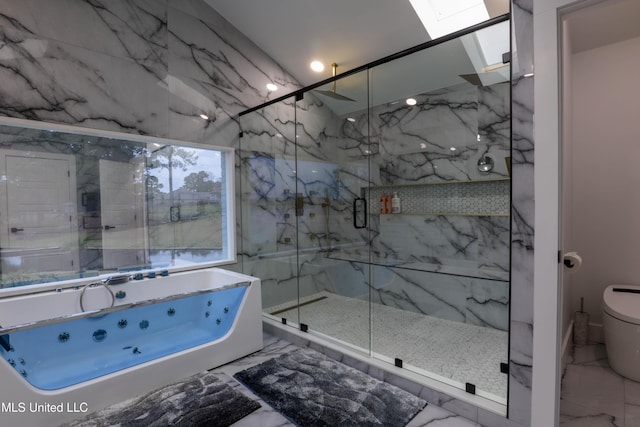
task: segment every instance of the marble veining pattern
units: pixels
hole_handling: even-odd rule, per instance
[[[37,40],[29,33],[10,30],[3,30],[4,39],[0,41],[4,57],[13,58],[0,67],[0,75],[4,81],[11,81],[12,85],[3,85],[1,89],[0,113],[5,116],[60,123],[81,124],[86,127],[167,136],[167,110],[160,107],[168,102],[166,90],[159,90],[154,77],[150,77],[149,71],[128,59],[112,57],[101,53],[51,40]]]
[[[172,137],[184,139],[187,132],[198,140],[236,141],[237,135],[236,113],[268,100],[271,95],[266,88],[266,83],[275,83],[282,94],[299,88],[298,84],[280,68],[267,59],[256,46],[249,42],[215,11],[201,2],[191,0],[185,4],[176,4],[169,9],[168,36],[169,54],[167,83],[170,90],[169,108]],[[197,117],[203,112],[210,118],[204,122]]]
[[[234,145],[237,141],[236,113],[267,100],[273,95],[264,86],[269,82],[276,83],[282,91],[291,91],[300,87],[291,77],[205,3],[198,0],[177,1],[121,0],[107,2],[96,0],[89,1],[57,0],[44,3],[30,0],[18,2],[0,1],[0,50],[3,58],[0,76],[13,84],[0,87],[0,113],[6,116],[195,141],[209,141],[214,138],[217,145]],[[205,121],[197,116],[204,112],[211,118]]]
[[[43,2],[36,0],[25,0],[17,3],[10,0],[2,0],[0,4],[2,25],[3,29],[11,29],[27,32],[36,37],[53,40],[98,52],[115,57],[125,57],[151,69],[166,69],[167,40],[166,35],[167,10],[168,0],[92,0],[88,1],[62,0]]]
[[[371,112],[373,135],[379,147],[379,154],[374,155],[379,168],[379,180],[374,174],[374,182],[379,185],[439,182],[508,177],[505,159],[509,154],[509,101],[508,83],[500,83],[492,86],[478,88],[468,85],[462,85],[436,91],[416,97],[418,104],[413,107],[404,106],[400,107],[386,106],[374,107]],[[495,168],[488,173],[480,172],[475,164],[482,155],[489,155],[495,162]],[[366,121],[356,117],[357,124]]]
[[[397,271],[386,269],[388,281],[378,279],[371,291],[372,300],[377,303],[392,307],[401,308],[406,311],[423,314],[449,320],[494,328],[500,330],[507,330],[507,315],[509,307],[509,289],[508,282],[488,280],[444,274],[433,273],[410,269]],[[385,271],[381,273],[382,267],[378,266],[374,270],[374,281],[378,277],[385,279]]]
[[[461,267],[457,272],[465,276],[507,279],[509,251],[505,241],[509,235],[508,217],[431,215],[411,216],[381,215],[380,220],[380,231],[372,240],[372,250],[377,259],[386,260],[389,265],[402,265],[406,263],[425,263],[424,271],[440,271],[454,273],[454,267]],[[425,267],[432,263],[433,267]]]
[[[513,0],[511,4],[512,28],[514,34],[517,51],[512,60],[512,99],[511,103],[512,125],[511,150],[512,164],[511,259],[511,291],[509,419],[524,425],[531,425],[531,410],[533,363],[533,283],[534,261],[534,147],[533,125],[534,107],[534,77],[523,77],[529,73],[533,73],[533,0]]]
[[[560,408],[560,427],[599,427],[603,426],[634,427],[640,424],[640,383],[625,378],[617,374],[610,368],[607,358],[604,344],[592,342],[584,346],[574,347],[571,351],[571,355],[562,377]]]

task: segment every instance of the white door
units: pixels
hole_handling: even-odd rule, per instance
[[[139,163],[128,163],[105,160],[100,160],[99,164],[100,176],[100,190],[102,229],[103,268],[109,269],[133,267],[145,265],[148,257],[147,252],[146,231],[144,226],[145,210],[144,203],[145,199],[143,165]]]
[[[74,223],[76,215],[75,172],[73,157],[69,156],[43,154],[38,157],[4,154],[6,185],[3,210],[6,209],[6,229],[1,234],[7,238],[2,246],[3,273],[22,272],[20,273],[65,272],[78,270],[78,244],[77,231]]]

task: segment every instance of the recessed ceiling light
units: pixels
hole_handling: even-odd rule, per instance
[[[406,104],[412,106],[413,106],[417,104],[417,100],[413,98],[410,98],[406,99]]]
[[[205,120],[209,120],[209,117],[205,114],[201,114],[198,116]]]
[[[277,90],[278,88],[279,87],[272,83],[268,83],[266,86],[267,90],[271,91],[272,92]]]
[[[450,147],[450,151],[453,151],[451,152],[456,151],[456,147]]]
[[[319,61],[312,61],[310,65],[311,69],[316,72],[322,72],[324,69],[325,68],[323,63]]]
[[[356,119],[352,117],[349,117],[348,116],[347,121],[352,122],[356,122]]]

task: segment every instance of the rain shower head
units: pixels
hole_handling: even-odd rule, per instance
[[[332,98],[341,101],[356,101],[353,99],[335,92],[335,81],[334,83],[334,88],[331,90],[314,90],[315,92]]]
[[[484,86],[483,79],[491,81],[492,82],[488,84],[493,84],[496,82],[496,78],[499,79],[501,75],[497,70],[508,66],[508,63],[504,63],[486,67],[477,73],[465,74],[458,75],[465,80],[473,85],[481,87]]]
[[[314,92],[327,96],[340,101],[350,101],[355,102],[355,100],[344,95],[337,93],[336,89],[337,83],[334,79],[331,90],[314,90]],[[337,74],[337,64],[333,62],[332,67],[332,75],[334,78]]]

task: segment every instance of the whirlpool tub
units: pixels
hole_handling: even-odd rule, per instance
[[[262,349],[261,293],[260,279],[215,268],[169,274],[165,271],[140,273],[130,276],[113,276],[100,281],[79,282],[31,294],[0,297],[0,375],[0,416],[4,425],[45,426],[57,425],[143,393],[195,373],[216,367]]]

